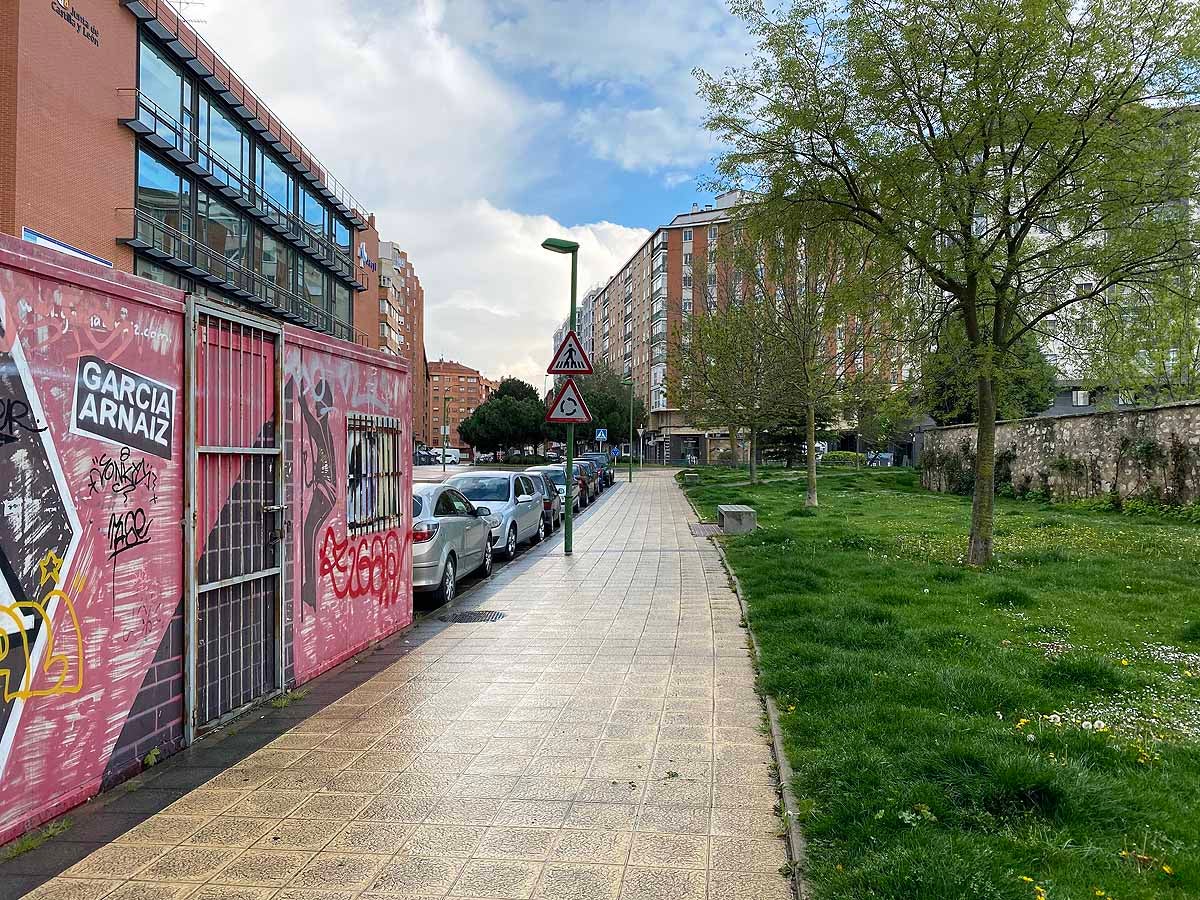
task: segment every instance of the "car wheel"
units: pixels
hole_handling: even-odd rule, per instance
[[[533,543],[540,543],[545,540],[547,531],[546,526],[545,519],[539,516],[538,526],[537,531],[533,539]]]
[[[507,560],[511,560],[515,558],[517,549],[517,531],[514,524],[508,532],[505,549],[505,556]]]
[[[454,555],[448,557],[444,571],[442,580],[437,592],[437,599],[443,603],[452,603],[456,594],[456,565]]]
[[[481,569],[483,577],[489,577],[492,573],[494,566],[494,562],[493,543],[490,537],[486,540]]]

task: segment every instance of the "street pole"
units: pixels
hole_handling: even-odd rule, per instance
[[[549,238],[542,242],[542,247],[556,253],[569,253],[571,257],[570,303],[569,330],[573,333],[577,327],[577,301],[578,243],[555,238]],[[569,485],[574,484],[574,445],[575,427],[573,423],[567,423],[567,442],[565,468],[565,480]],[[570,493],[568,489],[564,520],[564,555],[570,556],[573,552],[573,505],[570,501]]]
[[[448,420],[448,409],[449,399],[448,395],[443,395],[442,426],[442,469],[444,474],[446,471],[446,463],[449,427]]]
[[[577,270],[578,246],[570,252],[571,265],[569,329],[574,332],[577,325],[576,298],[577,286]],[[573,480],[574,446],[575,428],[574,424],[567,425],[566,476],[567,480]],[[568,503],[564,529],[564,554],[570,556],[573,552],[573,513],[572,504]]]

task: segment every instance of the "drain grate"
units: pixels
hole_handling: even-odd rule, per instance
[[[459,612],[439,617],[439,621],[457,623],[484,623],[497,621],[505,617],[505,613],[494,610],[472,610]]]
[[[691,523],[689,527],[692,535],[698,537],[708,537],[723,534],[722,530],[720,526],[716,524],[704,523]]]

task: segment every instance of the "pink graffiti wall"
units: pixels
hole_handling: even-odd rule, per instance
[[[329,351],[329,341],[312,334],[289,330],[285,366],[285,401],[289,406],[289,440],[291,525],[295,540],[291,566],[294,589],[290,591],[295,673],[300,682],[359,651],[379,637],[411,624],[411,469],[408,447],[412,447],[410,382],[405,372],[396,365],[366,365],[366,359],[336,358]],[[392,420],[399,433],[382,448],[355,439],[347,425],[357,419],[375,423],[374,416]]]
[[[146,678],[167,637],[166,661],[172,652],[169,634],[181,601],[180,529],[183,475],[180,394],[181,295],[144,289],[133,278],[101,279],[55,265],[63,258],[43,252],[20,258],[0,244],[0,564],[0,839],[83,799],[97,790]],[[168,700],[145,713],[142,725],[168,748],[179,746],[183,707]]]
[[[195,687],[198,722],[304,681],[412,622],[410,376],[399,361],[300,329],[283,330],[282,409],[273,404],[276,347],[272,342],[203,330],[197,344],[243,359],[252,389],[219,393],[220,364],[197,381],[198,441],[260,448],[257,455],[197,462],[197,582],[224,584],[232,574],[283,564],[282,577],[200,594],[197,631],[186,636],[184,556],[186,387],[183,383],[184,297],[179,292],[0,236],[0,844],[135,772],[151,750],[164,756],[184,746],[184,694]],[[229,655],[227,605],[259,618],[251,651],[236,654],[248,667],[235,696],[213,694]],[[276,415],[283,415],[283,495],[265,493],[276,479],[261,449],[274,439]],[[207,406],[236,425],[204,425],[200,413]],[[197,670],[187,671],[186,643],[197,646]]]

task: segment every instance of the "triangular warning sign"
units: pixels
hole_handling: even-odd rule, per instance
[[[593,374],[593,367],[584,350],[576,332],[572,330],[567,333],[555,354],[546,373],[553,375],[568,375]]]
[[[551,423],[572,424],[585,424],[592,421],[592,417],[577,386],[571,378],[567,378],[562,387],[552,401],[546,416],[546,421]]]

